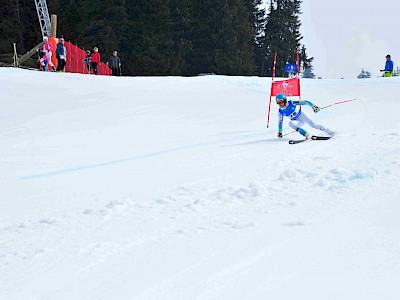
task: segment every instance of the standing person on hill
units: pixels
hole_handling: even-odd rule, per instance
[[[66,58],[66,48],[64,45],[64,39],[62,38],[60,38],[56,48],[56,57],[58,61],[57,71],[65,72]]]
[[[333,131],[321,125],[315,123],[310,119],[306,113],[302,111],[301,105],[306,105],[311,106],[314,112],[317,113],[321,109],[309,101],[297,101],[287,100],[286,95],[281,93],[276,96],[276,102],[279,106],[279,112],[278,137],[281,138],[283,137],[282,130],[283,124],[283,120],[285,116],[290,118],[289,126],[298,132],[302,135],[307,139],[311,138],[311,134],[301,127],[306,123],[311,127],[317,129],[326,133],[330,136],[334,135]]]
[[[107,64],[110,68],[112,71],[112,75],[115,76],[121,76],[121,62],[119,57],[117,56],[118,52],[115,50],[114,50],[112,55],[107,62]]]
[[[86,67],[89,75],[91,72],[91,52],[92,51],[88,50],[86,52],[86,57],[84,58],[82,62],[86,64]]]
[[[391,77],[393,72],[394,64],[392,60],[391,61],[391,56],[388,54],[386,57],[385,69],[384,70],[380,70],[381,72],[385,72],[384,75],[384,77]]]
[[[100,62],[100,54],[97,47],[94,47],[93,51],[94,51],[91,56],[91,67],[95,75],[98,75],[98,65]]]
[[[40,60],[41,68],[42,71],[46,71],[47,66],[48,64],[52,67],[52,71],[55,71],[55,69],[54,65],[51,60],[52,58],[52,48],[53,48],[52,44],[48,41],[48,37],[44,35],[43,40],[44,43],[41,51],[44,55],[43,56]]]

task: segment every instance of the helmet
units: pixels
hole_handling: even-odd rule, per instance
[[[277,101],[275,102],[279,102],[283,101],[286,106],[287,102],[287,99],[285,94],[281,93],[277,95],[275,99]]]
[[[47,36],[43,36],[43,41],[47,41],[48,39],[48,37]]]

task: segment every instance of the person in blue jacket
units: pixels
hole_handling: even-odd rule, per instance
[[[391,61],[391,56],[388,54],[386,57],[385,69],[383,70],[381,70],[381,72],[385,72],[384,75],[384,77],[391,77],[393,72],[394,64],[392,60]]]
[[[64,45],[64,38],[60,38],[56,48],[56,57],[58,61],[57,71],[60,72],[65,72],[66,58],[67,53],[66,52],[66,48]]]
[[[317,129],[326,133],[330,136],[334,135],[333,131],[321,125],[317,124],[310,119],[306,113],[302,111],[302,105],[307,105],[311,107],[316,114],[321,109],[316,105],[311,102],[306,100],[302,101],[294,101],[290,100],[288,101],[285,94],[281,93],[276,96],[276,102],[279,106],[279,112],[278,137],[281,138],[283,137],[282,133],[283,121],[284,117],[290,118],[289,126],[298,132],[302,135],[307,139],[311,138],[311,134],[301,127],[305,124],[307,124],[311,127]]]
[[[89,75],[91,72],[91,51],[89,50],[86,51],[86,56],[83,60],[82,62],[85,63],[88,73]]]

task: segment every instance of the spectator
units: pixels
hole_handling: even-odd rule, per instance
[[[388,54],[386,57],[385,69],[380,71],[384,72],[384,77],[390,77],[392,76],[393,68],[394,65],[392,59],[391,61],[391,56]]]
[[[112,55],[109,59],[107,63],[107,64],[110,68],[112,71],[112,75],[115,76],[121,76],[121,62],[119,57],[117,56],[118,52],[115,50],[114,50]]]
[[[46,71],[47,65],[50,65],[52,68],[53,73],[55,70],[55,69],[54,65],[51,60],[52,58],[52,48],[53,48],[52,44],[48,41],[48,37],[44,35],[43,40],[44,43],[41,51],[44,55],[43,56],[40,60],[41,68],[42,71]]]
[[[97,47],[94,47],[94,52],[91,56],[91,67],[95,75],[98,75],[98,68],[97,70],[98,65],[100,62],[100,54]]]
[[[60,38],[56,48],[56,57],[58,61],[57,71],[65,72],[66,58],[66,48],[64,45],[64,39],[62,38]]]
[[[91,51],[89,50],[86,51],[86,56],[83,60],[83,63],[87,64],[86,65],[86,67],[89,75],[91,72]]]

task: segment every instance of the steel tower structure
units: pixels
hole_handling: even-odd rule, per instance
[[[43,37],[45,36],[50,37],[51,33],[51,23],[48,11],[46,0],[35,0],[36,7],[39,20]]]

